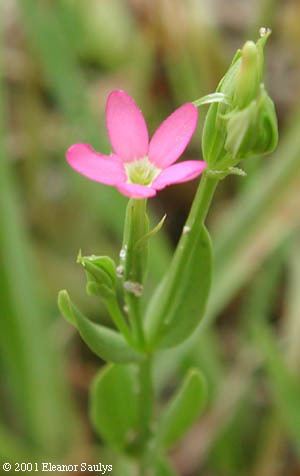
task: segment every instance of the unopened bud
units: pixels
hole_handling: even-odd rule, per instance
[[[274,104],[262,86],[261,86],[259,96],[246,107],[240,110],[235,110],[228,114],[227,121],[227,132],[225,145],[225,149],[229,154],[233,161],[234,165],[242,159],[253,156],[262,155],[272,152],[276,146],[278,141],[278,134],[277,119]]]
[[[236,78],[236,82],[233,101],[233,104],[236,104],[239,109],[246,107],[249,103],[255,99],[258,93],[263,74],[261,61],[259,59],[259,51],[257,45],[252,41],[247,41],[242,49],[240,65]]]
[[[105,299],[109,298],[113,294],[115,293],[116,283],[116,267],[115,263],[112,259],[107,256],[97,256],[93,255],[84,257],[82,257],[80,252],[77,260],[84,268],[86,272],[87,278],[87,290],[88,294],[93,295],[99,295]]]
[[[277,120],[274,105],[263,86],[264,48],[267,39],[270,34],[270,30],[264,29],[263,33],[257,42],[247,41],[241,50],[237,52],[229,69],[219,84],[217,91],[225,95],[228,100],[227,104],[212,104],[208,112],[204,127],[202,144],[204,158],[208,164],[210,170],[229,172],[230,167],[235,167],[239,161],[247,157],[269,153],[276,147],[278,139]]]

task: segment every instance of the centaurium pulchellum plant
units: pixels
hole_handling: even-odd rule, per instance
[[[108,97],[106,111],[107,128],[112,148],[112,154],[108,156],[95,152],[88,144],[75,144],[67,152],[67,160],[71,167],[89,179],[115,187],[124,195],[129,196],[119,263],[106,256],[78,256],[78,261],[84,268],[87,278],[86,293],[102,298],[114,326],[108,327],[91,321],[79,311],[65,290],[60,292],[58,302],[62,314],[78,331],[87,346],[107,364],[101,368],[92,385],[90,396],[90,414],[93,426],[108,446],[137,462],[136,467],[139,475],[176,475],[167,458],[167,453],[184,435],[203,410],[206,397],[206,384],[199,370],[191,369],[175,394],[159,413],[156,408],[153,384],[153,364],[160,350],[177,346],[191,335],[204,315],[212,278],[212,249],[210,237],[204,223],[218,182],[230,174],[245,174],[237,166],[243,159],[269,153],[276,147],[278,139],[277,121],[274,105],[263,84],[264,48],[270,32],[262,28],[260,37],[256,43],[249,41],[235,55],[231,65],[219,84],[216,92],[196,101],[182,105],[163,122],[149,141],[146,123],[134,100],[123,91],[113,91]],[[169,267],[148,303],[142,299],[147,268],[147,254],[149,239],[162,228],[164,218],[151,230],[147,213],[147,200],[166,186],[194,179],[201,174],[201,180],[180,239]],[[203,160],[176,162],[187,146],[196,128],[198,113],[197,107],[210,103],[202,135]]]

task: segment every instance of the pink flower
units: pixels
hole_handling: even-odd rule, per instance
[[[195,130],[197,124],[198,114],[196,107],[191,103],[186,103],[173,112],[158,128],[149,143],[148,131],[143,115],[132,98],[123,91],[119,90],[111,93],[108,98],[106,108],[106,124],[113,152],[110,156],[95,152],[89,144],[75,144],[68,149],[66,156],[69,165],[76,171],[90,179],[104,184],[116,187],[122,194],[134,198],[143,198],[155,196],[158,191],[169,185],[189,181],[199,176],[206,166],[204,161],[186,161],[173,165],[183,152],[188,144]]]

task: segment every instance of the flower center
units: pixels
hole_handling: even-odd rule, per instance
[[[126,163],[125,167],[128,179],[128,183],[144,185],[145,186],[150,186],[155,178],[159,175],[160,171],[161,170],[156,167],[149,161],[148,157],[144,157],[134,161]]]

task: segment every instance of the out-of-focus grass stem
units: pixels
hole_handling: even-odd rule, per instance
[[[47,324],[48,320],[47,311],[41,302],[37,277],[35,273],[34,262],[22,215],[20,201],[6,147],[6,131],[5,127],[6,99],[3,81],[3,64],[0,68],[0,246],[1,262],[0,285],[1,293],[0,350],[5,370],[4,376],[9,392],[18,429],[35,446],[46,452],[51,451],[55,454],[62,449],[64,444],[68,442],[74,415],[68,405],[65,385],[56,362],[57,354],[54,343],[49,340]],[[60,423],[63,415],[67,418],[62,432]]]

